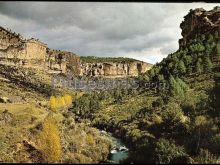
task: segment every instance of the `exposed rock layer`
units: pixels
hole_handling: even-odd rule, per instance
[[[47,70],[50,73],[69,73],[73,75],[88,76],[107,76],[116,77],[121,76],[119,77],[130,76],[136,76],[140,73],[147,71],[151,66],[150,64],[135,60],[134,62],[119,62],[85,63],[80,59],[80,57],[71,52],[56,50],[48,49],[47,45],[38,40],[33,38],[29,39],[23,39],[21,35],[12,32],[4,28],[0,27],[0,64],[17,66],[28,67]]]
[[[185,48],[189,43],[190,45],[190,40],[196,38],[196,37],[201,35],[201,34],[205,35],[209,34],[216,35],[220,35],[220,7],[216,6],[218,7],[216,7],[209,11],[207,11],[202,8],[198,8],[194,10],[190,10],[190,12],[184,17],[184,21],[180,24],[180,28],[182,29],[182,33],[183,38],[179,40],[179,44],[180,48]]]
[[[80,69],[80,75],[91,76],[96,76],[115,77],[134,76],[138,76],[138,74],[143,73],[150,69],[153,66],[150,64],[139,61],[134,61],[136,62],[128,62],[130,63],[122,62],[118,62],[120,63],[115,62],[97,63],[82,63]]]

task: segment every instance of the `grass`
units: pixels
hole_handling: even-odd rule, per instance
[[[18,152],[17,151],[16,146],[22,142],[24,140],[29,138],[28,133],[30,128],[35,126],[36,125],[44,119],[48,112],[47,110],[41,107],[37,108],[35,104],[31,104],[30,103],[26,104],[0,104],[0,115],[6,109],[9,111],[7,112],[12,114],[12,121],[0,126],[0,149],[1,147],[0,154],[0,161],[7,162],[21,162],[25,160],[19,160],[23,156],[18,156],[16,155],[20,153]]]

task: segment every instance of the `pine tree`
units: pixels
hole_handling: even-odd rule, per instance
[[[220,58],[220,42],[218,42],[216,46],[216,58],[219,62]]]
[[[212,34],[209,34],[208,39],[208,43],[212,43],[214,40],[214,38]]]
[[[193,59],[192,60],[192,56],[188,55],[184,55],[184,58],[183,56],[185,66],[187,66],[187,67],[191,64]]]
[[[178,69],[180,73],[181,74],[185,74],[186,72],[186,68],[184,63],[181,59],[180,62],[178,64]]]
[[[196,64],[196,73],[197,73],[201,74],[203,71],[203,66],[201,64],[201,59],[199,58]]]
[[[205,57],[203,65],[205,69],[206,72],[210,72],[212,69],[213,65],[209,57]]]
[[[169,79],[170,90],[170,94],[175,97],[179,99],[179,100],[183,100],[185,97],[185,93],[188,88],[188,87],[181,79],[177,77],[176,79],[171,75]]]
[[[218,39],[219,34],[218,31],[215,31],[214,36],[215,39]]]
[[[160,81],[164,81],[164,76],[161,74],[158,75],[158,80]]]
[[[176,81],[184,91],[184,92],[187,91],[188,87],[188,85],[181,79],[177,77],[176,80]]]

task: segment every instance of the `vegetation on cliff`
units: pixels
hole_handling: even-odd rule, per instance
[[[0,92],[1,100],[6,100],[4,96],[9,97],[9,102],[0,103],[0,162],[24,162],[53,163],[57,162],[64,163],[98,163],[107,160],[112,143],[102,135],[97,128],[111,132],[125,142],[130,149],[130,157],[123,161],[129,163],[216,163],[220,153],[220,65],[220,38],[217,30],[213,33],[204,33],[193,35],[189,38],[181,40],[181,44],[179,49],[155,65],[147,72],[138,76],[136,80],[143,85],[146,81],[155,83],[160,82],[166,84],[168,88],[145,88],[141,86],[135,89],[126,89],[120,86],[114,89],[84,93],[67,89],[61,87],[53,88],[51,82],[52,75],[41,71],[19,67],[0,65]],[[81,57],[86,62],[133,62],[133,59],[121,58],[109,58]],[[20,101],[13,101],[12,95],[21,96]],[[187,30],[188,26],[189,22],[180,26]],[[204,24],[203,30],[207,29],[208,24]]]
[[[208,35],[206,36],[202,35],[192,40],[189,47],[183,48],[173,53],[156,65],[150,70],[138,78],[141,82],[148,81],[156,82],[160,81],[169,84],[169,89],[149,90],[141,88],[135,90],[120,88],[108,91],[97,92],[86,94],[79,99],[74,100],[72,111],[76,116],[77,120],[89,119],[93,125],[101,129],[106,129],[112,132],[117,136],[123,139],[132,150],[130,159],[126,160],[127,162],[144,163],[212,163],[217,162],[219,151],[219,136],[220,132],[219,123],[220,116],[219,115],[219,82],[220,75],[219,60],[219,36]]]
[[[120,57],[114,57],[116,58],[110,57],[104,57],[88,56],[82,56],[79,58],[83,61],[81,62],[88,63],[101,63],[110,62],[125,63],[129,63],[138,61],[138,60],[130,58]]]

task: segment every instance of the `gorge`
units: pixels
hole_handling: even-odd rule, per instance
[[[25,39],[19,34],[14,33],[0,26],[0,155],[0,162],[7,163],[89,163],[111,163],[164,164],[183,163],[187,164],[196,163],[217,163],[220,152],[220,60],[220,6],[207,11],[201,8],[190,10],[180,25],[182,37],[179,41],[179,49],[169,55],[160,62],[154,65],[134,59],[121,57],[116,58],[110,57],[80,56],[71,52],[51,49],[44,43],[35,38]],[[136,88],[124,88],[119,85],[112,89],[102,90],[93,90],[86,92],[82,90],[74,90],[61,85],[53,86],[52,79],[58,75],[64,78],[85,77],[89,80],[103,78],[116,80],[122,78],[133,80],[143,83],[147,82],[168,84],[168,88],[161,88],[153,89],[140,86]]]

